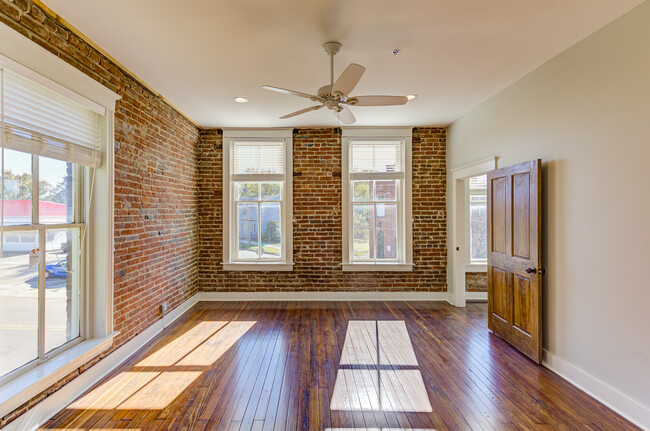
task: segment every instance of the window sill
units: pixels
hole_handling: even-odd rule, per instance
[[[465,272],[487,272],[487,263],[483,263],[485,264],[466,264],[465,267]]]
[[[103,338],[95,338],[83,341],[34,368],[24,373],[0,387],[0,418],[11,412],[96,356],[112,346],[113,339],[119,332],[114,332]]]
[[[409,272],[413,270],[414,264],[408,263],[390,263],[368,262],[362,263],[343,263],[342,268],[343,272],[375,272],[379,271],[390,272]]]
[[[288,272],[293,271],[294,263],[276,262],[238,262],[236,263],[223,263],[223,271],[278,271]]]

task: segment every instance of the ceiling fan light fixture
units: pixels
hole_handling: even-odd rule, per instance
[[[240,96],[238,96],[233,98],[233,101],[237,103],[247,103],[248,101],[248,99],[244,97]]]
[[[406,96],[409,101],[412,100],[413,100],[418,97],[416,94],[410,94]]]
[[[267,85],[263,85],[264,89],[309,99],[320,104],[284,115],[279,119],[287,119],[325,107],[332,111],[339,121],[345,124],[353,124],[356,120],[348,106],[394,106],[406,104],[411,99],[405,96],[370,95],[356,96],[349,95],[355,88],[365,71],[365,67],[352,62],[341,74],[338,79],[334,80],[334,56],[340,51],[341,43],[331,41],[322,45],[330,57],[330,83],[319,88],[316,95],[286,89]]]

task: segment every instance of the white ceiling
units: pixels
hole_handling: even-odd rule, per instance
[[[638,0],[249,0],[45,0],[46,5],[79,30],[202,127],[262,127],[337,126],[337,121],[326,108],[287,120],[278,120],[279,116],[314,104],[309,100],[263,90],[261,86],[267,84],[313,94],[321,86],[329,83],[329,60],[321,45],[331,39],[344,45],[335,59],[335,77],[352,61],[368,68],[352,95],[376,94],[403,95],[415,93],[418,98],[400,107],[352,107],[359,126],[391,125],[396,126],[447,125],[480,103],[575,43],[642,2]],[[246,104],[233,103],[234,96],[246,96],[250,101]],[[395,47],[402,51],[397,57],[390,53]]]

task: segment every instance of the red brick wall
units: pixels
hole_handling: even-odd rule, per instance
[[[466,286],[466,292],[487,292],[487,272],[465,272]]]
[[[147,328],[159,318],[157,307],[164,298],[173,308],[196,293],[198,285],[197,254],[197,205],[196,146],[199,134],[199,129],[167,104],[73,33],[58,23],[29,0],[0,0],[0,20],[104,85],[122,96],[116,107],[115,124],[116,140],[115,174],[115,284],[114,288],[115,330],[121,332],[115,341],[114,349]],[[0,428],[17,416],[86,369],[89,363],[75,371],[23,406],[0,420]]]
[[[294,131],[293,160],[293,212],[294,272],[225,272],[221,270],[222,254],[222,138],[220,130],[202,130],[198,158],[200,248],[199,269],[200,291],[331,291],[343,290],[392,291],[445,291],[447,258],[446,243],[446,136],[443,128],[415,128],[413,134],[413,251],[415,267],[413,272],[345,273],[341,272],[342,250],[341,177],[341,140],[340,129],[327,128],[323,129],[298,129]]]

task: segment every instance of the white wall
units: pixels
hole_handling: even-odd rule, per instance
[[[544,347],[547,351],[548,364],[638,423],[650,428],[650,0],[646,2],[559,55],[511,86],[494,96],[451,125],[448,132],[448,165],[450,169],[491,156],[499,156],[498,166],[502,167],[536,158],[543,159],[544,265],[547,269],[544,286]]]

